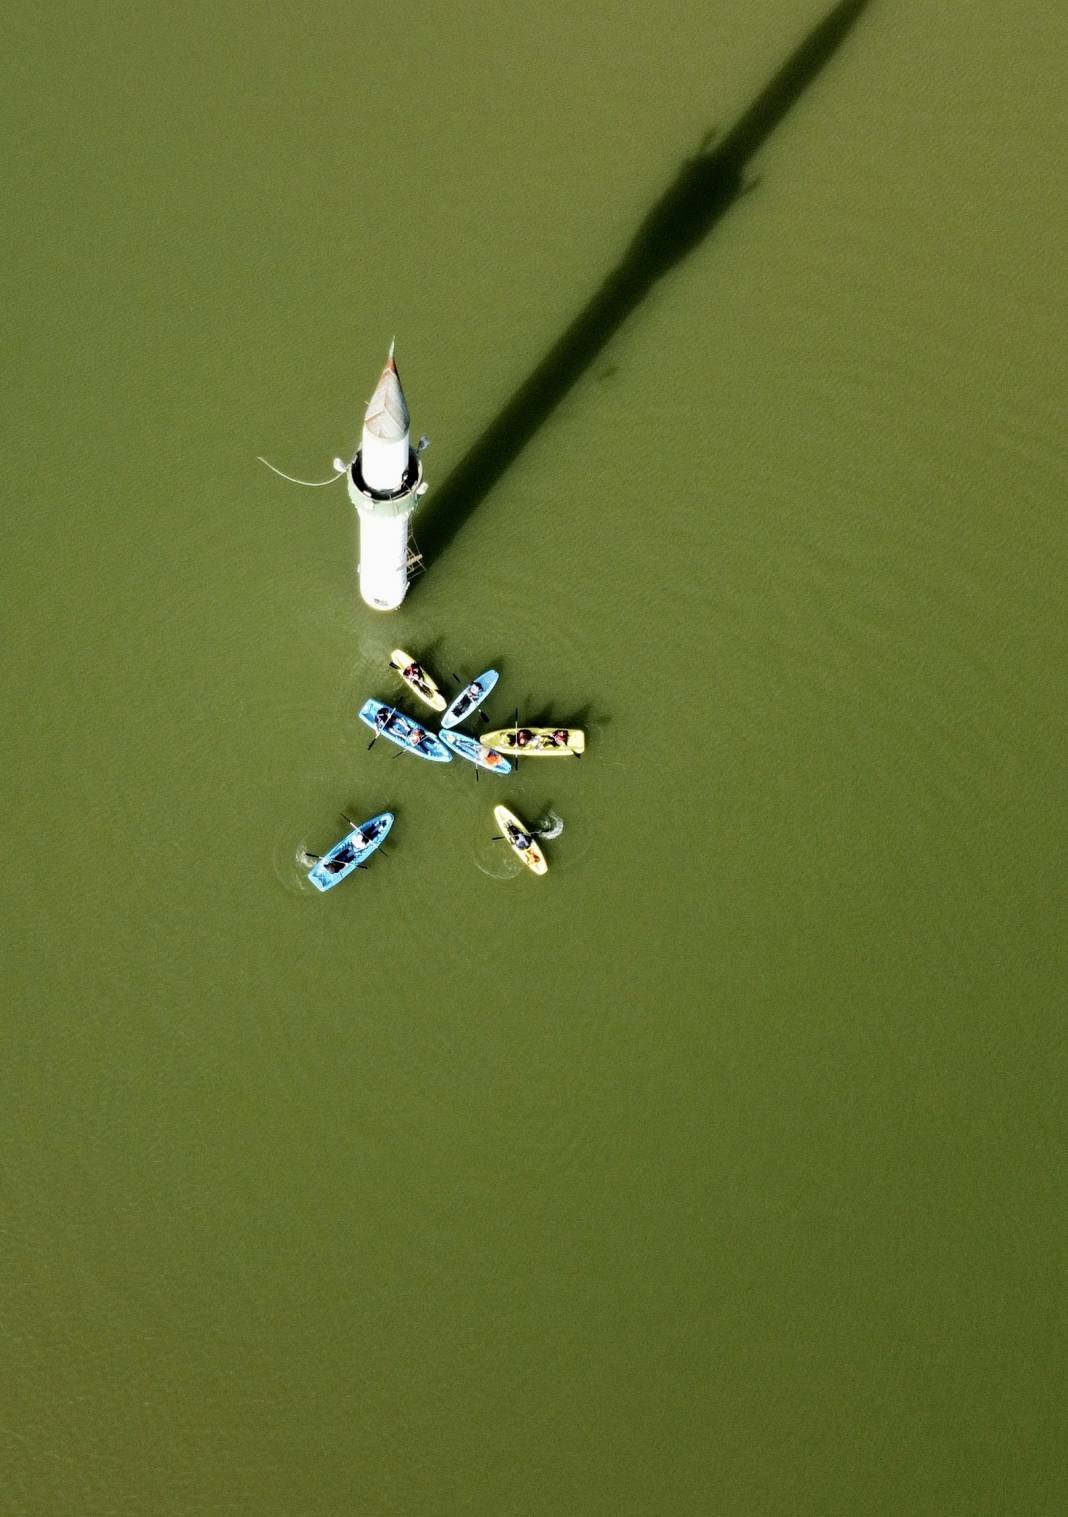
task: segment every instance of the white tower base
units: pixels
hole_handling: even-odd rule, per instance
[[[348,471],[347,488],[360,520],[359,588],[362,599],[374,609],[384,611],[397,609],[405,599],[408,583],[408,546],[410,518],[419,499],[427,488],[422,476],[421,464],[414,450],[409,450],[407,467],[400,487],[392,492],[378,492],[371,489],[362,475],[361,454],[357,454]]]
[[[360,512],[359,581],[360,594],[365,603],[377,610],[396,610],[405,598],[408,583],[407,557],[410,514],[388,518],[378,517]]]

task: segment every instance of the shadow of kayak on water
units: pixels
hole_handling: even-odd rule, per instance
[[[870,0],[842,0],[810,31],[729,132],[713,149],[707,137],[697,156],[684,162],[674,182],[648,212],[617,266],[488,425],[442,484],[430,493],[418,516],[418,541],[426,564],[442,553],[624,321],[656,283],[701,242],[737,200],[755,186],[742,177],[747,163],[831,59]]]

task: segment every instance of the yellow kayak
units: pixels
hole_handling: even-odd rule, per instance
[[[494,807],[494,818],[501,833],[512,849],[524,864],[535,874],[544,875],[548,869],[548,863],[532,835],[523,822],[505,806],[498,805]]]
[[[490,732],[479,737],[482,744],[496,751],[521,757],[548,756],[580,756],[585,750],[585,735],[582,729],[516,726]]]
[[[446,710],[447,702],[436,683],[422,665],[404,650],[394,649],[390,657],[390,666],[397,671],[402,679],[418,698],[433,710],[440,712]]]

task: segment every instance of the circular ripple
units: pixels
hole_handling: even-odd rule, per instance
[[[294,845],[291,833],[285,832],[276,837],[272,854],[272,863],[275,876],[290,894],[313,896],[319,893],[308,879],[308,871],[300,862],[300,855],[303,850],[313,851],[308,840],[303,839]]]

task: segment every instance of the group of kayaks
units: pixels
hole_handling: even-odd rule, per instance
[[[581,729],[520,726],[517,715],[515,725],[473,737],[453,729],[476,712],[499,681],[498,671],[489,669],[468,684],[449,703],[423,664],[398,648],[391,654],[390,665],[421,702],[440,714],[440,730],[435,735],[426,725],[385,702],[369,699],[359,711],[360,718],[377,733],[425,760],[445,763],[455,754],[497,774],[509,773],[513,766],[506,755],[517,757],[578,757],[585,751],[585,735]]]
[[[357,715],[374,733],[369,748],[381,737],[419,758],[438,763],[450,762],[455,754],[483,770],[504,776],[527,757],[579,758],[585,750],[585,733],[579,728],[520,726],[517,711],[514,725],[475,736],[455,729],[477,712],[481,706],[498,682],[499,672],[490,668],[463,687],[450,703],[423,664],[401,649],[394,649],[389,664],[412,693],[441,718],[437,733],[395,705],[373,699],[365,701]],[[395,818],[388,810],[358,825],[345,816],[350,830],[325,856],[304,855],[311,883],[322,892],[332,888],[364,864],[387,837]],[[547,873],[548,863],[534,831],[504,805],[493,807],[499,838],[506,841],[523,864],[535,874]]]

